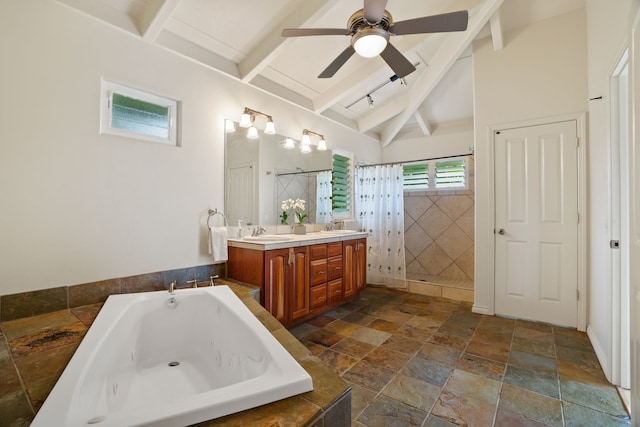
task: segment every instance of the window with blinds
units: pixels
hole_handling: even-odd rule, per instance
[[[403,165],[403,186],[405,191],[435,189],[453,189],[466,188],[466,162],[464,158],[438,161],[434,160],[415,163],[408,163]]]
[[[177,102],[172,100],[103,80],[102,85],[101,133],[104,133],[169,144],[177,145],[176,136]]]
[[[350,158],[339,154],[333,154],[332,175],[332,212],[350,212]]]
[[[448,188],[464,188],[466,184],[465,181],[465,159],[453,159],[455,160],[443,161],[435,161],[435,188],[439,189]]]
[[[429,188],[429,175],[428,173],[429,167],[428,163],[416,163],[414,164],[407,164],[403,165],[403,188],[406,190],[423,190]]]

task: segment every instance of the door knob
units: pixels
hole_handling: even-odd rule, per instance
[[[503,235],[505,234],[505,231],[502,227],[498,232],[498,234]]]

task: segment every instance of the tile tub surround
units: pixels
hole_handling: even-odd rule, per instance
[[[0,419],[3,426],[27,426],[42,404],[101,308],[102,303],[97,303],[18,320],[0,323]],[[349,386],[318,359],[255,301],[249,292],[253,288],[220,278],[220,283],[229,285],[256,316],[313,378],[314,390],[261,407],[198,424],[202,427],[283,425],[320,427],[327,426],[348,426],[350,422],[351,394]]]
[[[575,330],[526,321],[474,314],[469,303],[379,288],[368,287],[355,300],[296,326],[290,330],[315,355],[352,386],[352,427],[403,426],[443,427],[459,425],[484,427],[499,426],[630,426],[630,421],[615,388],[605,378],[586,334]]]
[[[206,265],[137,275],[69,286],[65,286],[35,291],[0,296],[0,322],[9,321],[92,304],[103,303],[110,294],[142,292],[168,289],[169,284],[175,280],[179,287],[187,286],[187,281],[197,279],[199,283],[208,282],[211,275],[225,276],[225,264]]]

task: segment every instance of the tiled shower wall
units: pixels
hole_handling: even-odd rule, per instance
[[[473,302],[474,257],[474,162],[471,156],[467,163],[467,173],[468,189],[440,191],[433,190],[412,192],[405,192],[404,202],[405,214],[405,236],[406,268],[409,291],[413,292]]]
[[[276,202],[277,218],[281,213],[280,207],[283,200],[292,199],[302,199],[306,201],[305,212],[308,216],[305,222],[312,224],[316,222],[316,209],[317,177],[316,173],[309,173],[301,172],[297,174],[278,176],[276,178]],[[293,217],[288,221],[292,224]]]

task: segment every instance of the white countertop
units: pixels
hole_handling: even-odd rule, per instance
[[[343,234],[338,232],[334,233],[330,232],[308,232],[304,235],[288,234],[280,234],[277,236],[285,236],[291,240],[283,241],[275,241],[271,240],[261,241],[246,240],[242,238],[231,238],[227,240],[228,246],[264,251],[266,250],[279,249],[325,243],[365,238],[368,236],[368,232],[356,232]]]

